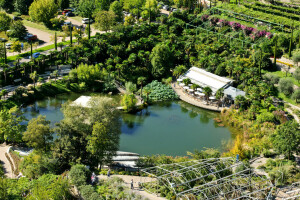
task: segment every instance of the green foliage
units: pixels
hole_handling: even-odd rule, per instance
[[[113,12],[115,16],[115,21],[118,22],[123,22],[123,18],[124,16],[122,11],[123,11],[122,5],[121,2],[117,1],[114,1],[114,2],[110,4],[110,8],[109,10]]]
[[[294,63],[298,65],[298,64],[300,61],[300,49],[297,49],[297,50],[293,52],[293,54],[292,58]],[[299,70],[298,69],[300,68],[297,68],[298,72]],[[298,78],[297,80],[299,80]]]
[[[14,3],[14,10],[21,14],[21,15],[25,15],[29,13],[28,12],[30,6],[33,1],[34,0],[15,0]]]
[[[22,21],[13,21],[15,22],[11,23],[10,28],[9,37],[17,38],[19,39],[23,39],[23,37],[27,31],[26,27],[23,25]]]
[[[144,89],[143,98],[144,98],[151,101],[152,102],[161,101],[178,99],[178,97],[176,93],[173,90],[171,86],[163,84],[164,83],[159,82],[156,80],[153,81],[145,86]],[[147,92],[148,90],[150,94],[148,95],[147,96]]]
[[[129,93],[133,93],[137,90],[136,86],[137,85],[131,82],[126,82],[125,84],[126,92]]]
[[[10,24],[12,20],[11,19],[5,12],[0,12],[0,32],[2,31],[6,31],[10,28]]]
[[[134,110],[137,102],[137,100],[134,94],[124,94],[121,101],[121,104],[124,108],[124,110],[129,111],[127,112]]]
[[[93,186],[89,185],[81,185],[80,187],[79,185],[79,190],[82,198],[84,199],[82,200],[97,200],[99,199],[99,195],[96,192]]]
[[[173,57],[172,52],[168,46],[167,44],[161,43],[159,44],[157,44],[152,50],[150,57],[152,66],[153,66],[152,72],[155,78],[157,78],[165,76],[173,66]]]
[[[50,147],[53,138],[52,136],[52,132],[50,128],[50,121],[46,120],[46,116],[39,115],[37,118],[32,118],[29,122],[27,127],[27,131],[24,132],[23,136],[23,140],[30,146],[36,149],[36,150],[40,150],[47,151]]]
[[[294,121],[289,121],[279,126],[276,131],[272,136],[272,142],[275,149],[279,152],[284,154],[289,158],[287,159],[291,159],[293,152],[298,153],[299,151],[300,136],[300,132],[298,128],[298,123]]]
[[[275,121],[275,117],[272,113],[268,112],[264,111],[266,112],[263,112],[257,116],[257,122],[261,123],[268,122],[273,122]]]
[[[95,4],[94,0],[80,0],[78,5],[77,10],[80,16],[86,18],[90,18],[95,10]]]
[[[295,100],[297,103],[300,98],[300,90],[298,87],[297,91],[296,89],[294,93],[293,93],[291,98]]]
[[[279,80],[279,76],[275,74],[269,73],[267,73],[263,75],[263,78],[271,84],[274,85],[274,84],[278,84]]]
[[[289,96],[293,93],[294,89],[293,88],[294,84],[290,79],[282,78],[279,81],[279,91],[283,93],[287,96]]]
[[[89,170],[83,165],[79,164],[75,165],[73,165],[70,170],[69,174],[70,180],[71,178],[71,183],[77,187],[83,186],[86,185],[90,174]]]
[[[41,176],[46,173],[54,173],[57,171],[55,163],[53,160],[51,160],[47,154],[41,154],[34,151],[34,152],[25,157],[24,158],[20,164],[20,170],[23,174],[25,176],[28,178],[33,179],[37,178]]]
[[[12,12],[13,10],[13,1],[9,0],[0,0],[0,8],[1,8],[6,11],[8,12]]]
[[[181,75],[186,72],[187,68],[185,65],[178,65],[180,66],[176,66],[173,71],[173,76],[175,76],[177,78]]]
[[[212,148],[206,148],[206,149],[201,151],[197,150],[194,151],[194,153],[188,152],[187,151],[187,155],[191,156],[194,159],[198,159],[196,160],[202,159],[215,158],[219,158],[221,155],[220,151],[216,149]]]
[[[106,32],[112,29],[115,23],[115,20],[116,16],[113,11],[100,11],[95,14],[95,25],[94,23],[95,28],[100,30],[101,31],[106,31]]]
[[[30,5],[29,10],[30,19],[36,22],[41,22],[45,24],[45,26],[50,27],[51,25],[51,24],[50,20],[54,17],[57,12],[58,7],[54,0],[36,0]]]
[[[19,111],[17,107],[12,107],[14,108],[6,109],[2,109],[0,112],[0,128],[1,126],[0,133],[0,141],[5,142],[3,141],[12,142],[21,142],[22,140],[22,133],[24,130],[26,126],[21,124],[25,119],[23,116],[21,116]]]

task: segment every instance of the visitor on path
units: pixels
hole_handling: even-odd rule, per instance
[[[93,171],[91,178],[92,185],[94,185],[96,181],[96,176],[94,172]]]
[[[133,190],[134,189],[133,182],[133,178],[131,181],[131,189]]]
[[[141,182],[138,182],[138,186],[139,190],[142,190],[142,187]]]
[[[109,169],[107,173],[108,179],[110,176],[111,170]]]

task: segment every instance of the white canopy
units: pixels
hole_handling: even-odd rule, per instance
[[[195,92],[195,94],[201,96],[205,96],[205,94],[200,92]]]
[[[197,92],[198,91],[202,92],[202,89],[201,88],[197,88]]]
[[[215,100],[216,98],[212,96],[208,98],[211,100]]]
[[[180,83],[179,86],[185,86],[185,84],[184,83]]]
[[[185,86],[182,88],[188,90],[190,88],[187,86]]]
[[[181,79],[178,79],[176,80],[180,82],[184,80],[180,78]]]
[[[193,92],[195,90],[191,89],[187,89],[191,92]]]
[[[190,79],[192,83],[194,83],[201,86],[202,87],[206,87],[206,86],[210,87],[213,91],[214,92],[221,88],[225,88],[232,83],[232,80],[227,78],[216,75],[199,68],[195,67],[191,67],[185,74],[184,76]]]

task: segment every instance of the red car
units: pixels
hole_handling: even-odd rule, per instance
[[[65,9],[62,13],[64,15],[65,15],[68,13],[73,11],[69,9]]]
[[[26,39],[29,41],[34,41],[38,39],[37,36],[38,35],[30,35],[32,36],[28,36]]]

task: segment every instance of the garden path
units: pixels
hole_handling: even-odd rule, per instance
[[[5,174],[8,178],[14,178],[14,176],[10,163],[7,158],[6,159],[5,153],[7,153],[7,151],[9,147],[10,146],[8,146],[4,144],[0,144],[0,161],[4,162],[3,163],[3,166]],[[10,158],[12,161],[11,157]]]
[[[223,108],[221,107],[217,108],[216,106],[208,105],[207,105],[202,102],[198,100],[197,100],[189,95],[182,91],[181,87],[176,83],[172,83],[172,85],[171,85],[173,89],[177,94],[181,100],[193,105],[199,107],[209,110],[219,112],[221,112]]]
[[[126,186],[130,188],[131,187],[130,184],[132,179],[134,183],[134,187],[133,192],[151,200],[166,200],[165,198],[156,196],[155,194],[151,194],[143,190],[139,190],[138,187],[138,182],[142,182],[140,183],[147,182],[151,182],[156,180],[155,178],[145,177],[136,176],[124,175],[113,175],[110,177],[118,177],[124,180]],[[96,176],[100,179],[104,179],[105,180],[109,178],[105,175],[98,175],[100,176]]]

